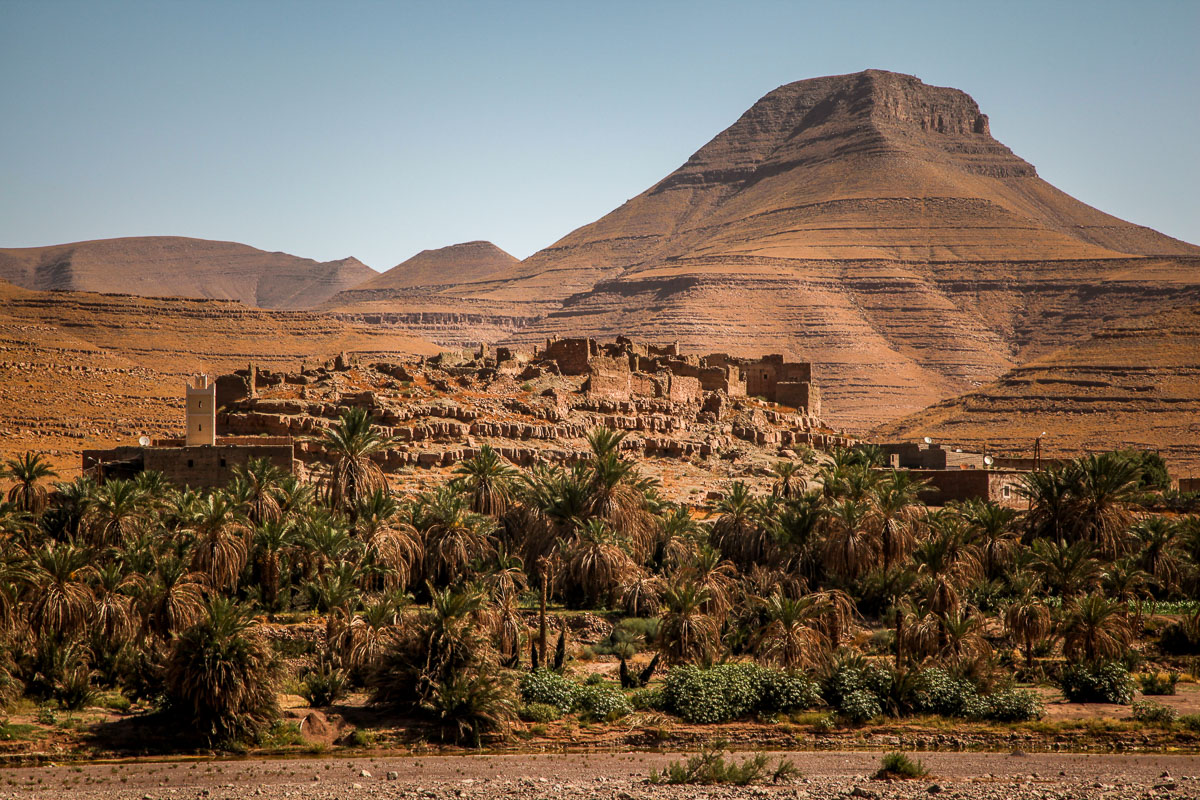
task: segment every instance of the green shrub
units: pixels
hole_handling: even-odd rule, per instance
[[[875,779],[915,779],[927,777],[929,772],[920,760],[914,761],[902,752],[892,752],[883,757],[880,768],[875,774]]]
[[[555,706],[562,713],[568,713],[574,708],[576,696],[580,689],[578,684],[566,677],[547,668],[541,668],[525,673],[520,680],[520,691],[522,700],[528,704],[540,703]]]
[[[774,770],[769,768],[768,757],[765,753],[757,753],[738,763],[731,759],[726,760],[720,748],[706,748],[701,753],[691,757],[685,762],[671,762],[663,773],[652,770],[649,777],[650,784],[695,785],[730,785],[743,786],[761,782],[784,783],[799,777],[799,772],[792,761],[780,758]]]
[[[518,711],[518,715],[521,720],[526,722],[541,723],[547,723],[558,719],[563,715],[559,708],[551,704],[543,703],[529,703],[520,707]]]
[[[1133,696],[1133,681],[1125,667],[1117,662],[1090,663],[1070,664],[1063,668],[1059,678],[1059,684],[1068,702],[1092,702],[1122,704],[1130,703]]]
[[[666,710],[664,694],[662,688],[643,688],[635,690],[628,696],[633,709],[641,711],[659,711]]]
[[[923,669],[918,675],[913,700],[913,710],[919,713],[932,714],[950,717],[962,717],[973,716],[971,712],[979,705],[980,701],[978,692],[972,683],[962,678],[957,678],[940,668]]]
[[[1021,722],[1039,719],[1043,713],[1043,706],[1036,693],[1030,690],[1018,690],[999,691],[977,697],[966,704],[966,716],[974,719],[999,722]]]
[[[662,708],[694,723],[719,723],[758,713],[776,715],[810,708],[820,702],[820,694],[815,683],[801,674],[772,669],[748,663],[718,665],[710,668],[687,666],[676,667],[669,671],[664,683]]]
[[[1191,714],[1179,716],[1177,722],[1183,727],[1192,732],[1200,733],[1200,714]]]
[[[586,719],[602,721],[612,721],[628,715],[633,709],[628,699],[618,688],[609,684],[602,685],[590,685],[582,687],[576,695],[574,709]]]
[[[843,695],[837,707],[839,715],[850,722],[861,724],[881,715],[882,709],[877,696],[871,691],[864,689],[855,689]]]
[[[1132,714],[1134,720],[1145,723],[1168,726],[1175,722],[1178,716],[1175,710],[1155,702],[1142,700],[1133,703]]]
[[[334,667],[323,658],[317,668],[309,670],[303,677],[300,693],[308,703],[310,707],[318,708],[330,705],[344,696],[348,685],[348,676],[344,670]]]
[[[1169,673],[1149,673],[1142,675],[1139,682],[1142,693],[1149,696],[1167,696],[1176,694],[1176,685],[1180,675],[1174,671]]]
[[[599,673],[589,673],[582,683],[587,686],[593,686],[603,684],[605,680],[604,676]]]

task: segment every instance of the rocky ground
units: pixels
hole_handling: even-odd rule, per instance
[[[772,798],[804,800],[823,798],[921,798],[934,796],[970,800],[1001,798],[1008,800],[1103,798],[1200,797],[1200,757],[1175,755],[1100,756],[1016,753],[915,753],[930,771],[929,778],[904,781],[882,781],[871,778],[881,760],[879,752],[781,753],[795,763],[802,776],[789,784],[742,787],[662,786],[649,784],[646,776],[682,755],[652,752],[405,757],[314,758],[270,760],[135,762],[9,769],[0,773],[0,797],[171,800],[175,798],[427,798],[431,800],[497,800],[501,798],[594,798],[598,800],[640,800],[644,798]]]

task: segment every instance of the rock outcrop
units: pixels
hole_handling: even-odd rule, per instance
[[[175,237],[135,237],[81,242],[47,247],[0,249],[0,278],[21,287],[38,290],[107,292],[159,297],[169,296],[234,300],[252,306],[277,309],[298,309],[315,307],[340,291],[372,278],[376,273],[353,257],[324,263],[277,252],[267,252],[237,243]]]

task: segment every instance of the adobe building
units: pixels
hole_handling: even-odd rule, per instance
[[[194,378],[185,385],[185,435],[180,438],[164,438],[137,445],[82,451],[82,467],[85,474],[91,474],[101,481],[111,478],[129,479],[144,471],[157,471],[174,484],[195,489],[212,489],[226,486],[232,478],[234,467],[245,467],[252,459],[264,459],[289,474],[294,472],[294,443],[291,437],[216,436],[217,385],[206,374]]]
[[[962,502],[974,499],[990,501],[1011,508],[1027,508],[1027,501],[1019,492],[1022,477],[1028,473],[1022,471],[993,469],[912,469],[907,471],[912,478],[926,483],[918,494],[919,499],[928,505],[942,506],[952,501]]]

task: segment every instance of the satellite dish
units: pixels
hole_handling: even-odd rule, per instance
[[[932,438],[928,436],[924,436],[923,440],[925,444],[932,444]]]
[[[985,465],[990,466],[994,463],[994,459],[990,456],[985,456],[983,460]]]
[[[149,437],[145,435],[141,435],[138,440],[139,446],[146,447],[150,445],[151,441]]]

